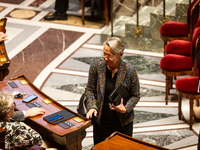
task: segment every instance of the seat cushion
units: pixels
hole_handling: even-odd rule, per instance
[[[161,59],[160,63],[160,67],[165,70],[168,71],[183,71],[187,70],[188,71],[192,69],[193,65],[191,58],[191,57],[180,55],[172,54],[168,54],[166,55]]]
[[[198,83],[199,77],[197,76],[193,77],[182,77],[176,80],[175,85],[177,89],[177,90],[188,93],[196,94],[198,93],[197,91],[198,87]]]
[[[161,35],[173,37],[179,37],[183,36],[187,37],[189,33],[189,28],[187,24],[180,22],[170,21],[161,26],[160,31]]]
[[[190,56],[190,52],[192,49],[192,43],[188,41],[180,40],[175,40],[170,42],[166,45],[165,50],[167,54],[177,54],[181,55]]]

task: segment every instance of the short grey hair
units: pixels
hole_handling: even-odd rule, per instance
[[[118,54],[119,54],[124,51],[125,47],[124,41],[120,38],[116,37],[112,37],[110,38],[104,42],[104,46],[107,45],[108,45],[113,53]]]
[[[6,113],[10,111],[13,105],[14,99],[14,97],[12,93],[6,91],[4,92],[0,92],[0,119],[3,119],[5,117]]]

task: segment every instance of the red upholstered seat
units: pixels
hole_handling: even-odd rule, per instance
[[[176,80],[175,85],[177,90],[192,94],[200,94],[197,92],[198,84],[199,77],[197,76],[193,77],[182,77]]]
[[[178,22],[174,21],[170,21],[166,23],[161,26],[160,31],[161,37],[164,42],[164,55],[166,54],[165,47],[166,46],[168,42],[170,42],[174,40],[181,40],[192,41],[192,37],[194,29],[200,25],[200,21],[199,23],[197,23],[199,16],[199,4],[200,0],[193,0],[190,4],[187,10],[187,23]]]
[[[187,98],[188,100],[190,116],[190,120],[189,124],[190,126],[190,130],[192,130],[193,120],[193,107],[195,99],[196,101],[196,105],[199,106],[200,93],[197,92],[198,88],[198,84],[199,78],[198,76],[195,76],[191,77],[182,77],[178,79],[177,79],[175,83],[178,95],[178,114],[179,120],[181,120],[183,116],[182,111],[182,97]]]
[[[191,22],[190,21],[191,17],[190,14],[193,7],[198,0],[193,0],[191,4],[189,6],[187,10],[187,23],[178,22],[174,21],[170,21],[166,23],[161,26],[160,31],[161,35],[173,37],[175,37],[188,36],[188,35],[190,31]],[[197,22],[195,22],[194,27],[196,23]]]
[[[183,36],[188,36],[189,31],[189,27],[188,24],[180,22],[171,21],[169,22],[168,22],[161,26],[160,31],[161,34],[165,36],[177,37],[178,35],[178,37]]]
[[[192,48],[192,43],[188,41],[180,40],[175,40],[173,41],[172,41],[168,44],[167,44],[165,48],[165,52],[168,54],[175,54],[189,56],[190,54],[190,52]]]
[[[161,59],[160,63],[160,67],[165,70],[168,71],[175,71],[173,72],[179,71],[192,70],[193,64],[191,58],[191,57],[184,56],[180,55],[172,54],[168,54],[166,55]]]
[[[199,29],[198,28],[197,26],[194,30],[193,35],[192,42],[187,41],[183,40],[175,40],[168,43],[165,48],[165,52],[168,54],[177,54],[182,55],[189,56],[191,55],[192,47],[193,46],[194,46],[196,41],[198,37],[198,34],[197,33]],[[197,23],[198,25],[200,22],[200,16]]]
[[[197,57],[198,41],[199,39],[197,38],[200,32],[200,27],[197,27],[195,30],[193,37],[194,37],[191,43],[192,46],[188,46],[190,53],[190,55],[188,56],[181,55],[175,54],[168,54],[163,57],[160,62],[160,66],[162,70],[162,73],[165,74],[166,78],[166,83],[165,92],[166,90],[165,97],[166,104],[168,104],[168,99],[169,91],[172,86],[173,82],[173,77],[187,75],[191,75],[195,76],[196,74]],[[186,49],[185,50],[186,52]]]

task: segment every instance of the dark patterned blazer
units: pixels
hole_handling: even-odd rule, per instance
[[[85,93],[87,97],[87,110],[91,109],[92,108],[96,109],[98,113],[97,116],[96,121],[99,125],[102,112],[104,101],[105,90],[106,74],[106,62],[103,60],[96,60],[92,62],[89,70],[89,74],[87,86],[85,92]],[[136,105],[138,102],[140,98],[140,90],[139,79],[137,75],[136,70],[134,66],[126,63],[120,59],[120,60],[115,87],[121,83],[129,92],[132,96],[127,102],[125,106],[127,112],[123,114],[118,112],[118,116],[122,125],[123,127],[132,121],[133,121],[134,117],[134,113],[133,109]]]

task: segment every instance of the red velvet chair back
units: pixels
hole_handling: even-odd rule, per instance
[[[197,63],[196,76],[199,76],[200,79],[200,46],[199,48],[200,42],[200,34],[199,32],[198,39],[198,45],[197,58]]]
[[[200,0],[193,0],[191,4],[189,6],[187,12],[187,23],[190,30],[190,33],[193,33],[194,28],[196,27],[196,23],[198,22],[199,14],[199,4]]]
[[[187,10],[187,22],[189,26],[190,23],[190,15],[192,8],[198,0],[193,0],[190,4]]]
[[[199,16],[196,24],[195,25],[194,29],[198,27],[200,27],[200,16]]]
[[[194,29],[192,41],[192,50],[190,52],[190,56],[192,56],[193,63],[196,63],[197,57],[197,52],[199,51],[194,49],[198,49],[198,36],[200,31],[200,27],[198,27]]]

